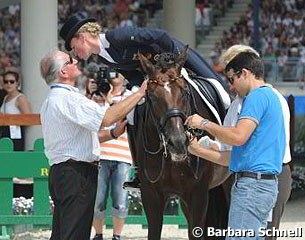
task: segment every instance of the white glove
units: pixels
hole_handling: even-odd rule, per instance
[[[215,150],[220,150],[220,146],[221,147],[219,142],[217,141],[215,141],[209,138],[209,136],[203,136],[203,137],[198,140],[200,141],[198,141],[200,146],[204,148],[209,149],[211,148]]]

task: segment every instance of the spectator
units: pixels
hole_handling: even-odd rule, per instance
[[[81,73],[77,66],[77,61],[67,54],[57,50],[50,53],[43,58],[40,63],[41,73],[47,84],[50,85],[50,92],[41,109],[41,115],[42,129],[44,140],[46,156],[48,157],[50,165],[49,182],[50,194],[54,202],[54,209],[51,240],[60,239],[76,239],[89,240],[93,218],[94,206],[96,195],[98,170],[96,162],[99,158],[98,130],[102,127],[109,126],[125,117],[128,112],[132,110],[137,103],[145,94],[147,85],[146,80],[138,91],[124,100],[104,110],[96,103],[81,95],[75,87],[76,79]]]
[[[18,72],[8,71],[3,74],[3,88],[7,93],[4,98],[3,103],[1,107],[1,113],[10,114],[30,113],[32,112],[30,103],[25,95],[21,93],[18,89],[20,83],[19,78]],[[14,144],[14,151],[24,151],[24,131],[23,127],[16,126],[3,127],[2,137],[7,137],[11,138]]]
[[[97,84],[95,80],[93,78],[89,77],[88,77],[86,81],[87,81],[86,86],[86,91],[85,96],[90,99],[94,98],[95,94],[95,93],[97,90]]]
[[[2,105],[4,98],[7,93],[6,92],[3,88],[3,75],[0,75],[0,106]],[[0,133],[0,138],[1,136],[1,131]]]
[[[103,240],[103,227],[106,214],[107,201],[110,191],[110,195],[112,200],[112,209],[111,214],[113,217],[113,236],[112,240],[119,240],[124,226],[124,220],[128,214],[128,192],[123,189],[123,183],[129,180],[129,172],[132,160],[125,128],[127,121],[117,123],[116,125],[100,130],[99,134],[99,138],[101,145],[100,165],[98,179],[98,184],[93,225],[95,229],[96,233],[94,240]],[[107,109],[111,105],[119,102],[131,94],[130,90],[126,90],[124,77],[120,74],[112,78],[108,78],[112,87],[108,93],[103,94],[102,99],[105,101],[100,101],[100,106]],[[113,138],[108,138],[110,134]]]
[[[254,51],[244,51],[245,46],[234,45],[225,52],[222,58],[225,66],[225,72],[230,83],[234,88],[240,97],[245,97],[240,114],[238,118],[238,124],[234,127],[223,127],[211,122],[197,115],[194,115],[187,118],[186,122],[190,127],[204,129],[222,142],[233,145],[229,170],[235,174],[235,180],[231,192],[231,203],[230,207],[228,227],[234,230],[241,229],[253,229],[256,236],[259,232],[259,228],[267,228],[267,222],[277,198],[278,190],[278,185],[277,176],[282,170],[282,163],[285,155],[286,147],[286,140],[285,117],[283,113],[281,100],[271,87],[266,85],[263,79],[263,63],[261,59]],[[244,239],[250,238],[246,235]],[[229,239],[238,239],[233,237]]]

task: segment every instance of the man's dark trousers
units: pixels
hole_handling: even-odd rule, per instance
[[[96,195],[97,185],[98,167],[92,164],[84,162],[78,162],[71,160],[67,160],[69,161],[53,165],[50,167],[49,182],[49,186],[50,194],[55,206],[54,210],[53,219],[51,240],[89,240],[93,218],[94,206]]]

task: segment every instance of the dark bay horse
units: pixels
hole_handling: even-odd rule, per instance
[[[192,114],[197,113],[213,122],[217,120],[195,91],[191,91],[191,87],[181,75],[181,69],[185,62],[187,54],[187,47],[179,56],[168,53],[160,54],[155,65],[142,55],[138,54],[143,69],[149,77],[146,102],[140,106],[142,114],[136,111],[135,124],[136,131],[135,140],[135,154],[139,169],[139,177],[141,181],[141,195],[148,223],[148,240],[159,240],[161,236],[163,213],[167,198],[172,195],[176,195],[180,197],[182,209],[188,222],[188,239],[203,239],[203,235],[197,238],[192,231],[197,227],[203,229],[208,225],[207,220],[213,216],[207,216],[210,189],[222,183],[228,175],[227,168],[212,163],[189,154],[187,149],[190,139],[184,124],[186,117]],[[215,204],[215,208],[222,208],[223,195],[217,200],[220,205]]]

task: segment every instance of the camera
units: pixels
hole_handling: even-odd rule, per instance
[[[97,92],[100,92],[104,94],[108,93],[110,90],[111,79],[119,77],[117,72],[104,67],[100,67],[100,68],[96,74],[96,78],[95,78],[97,85]]]

